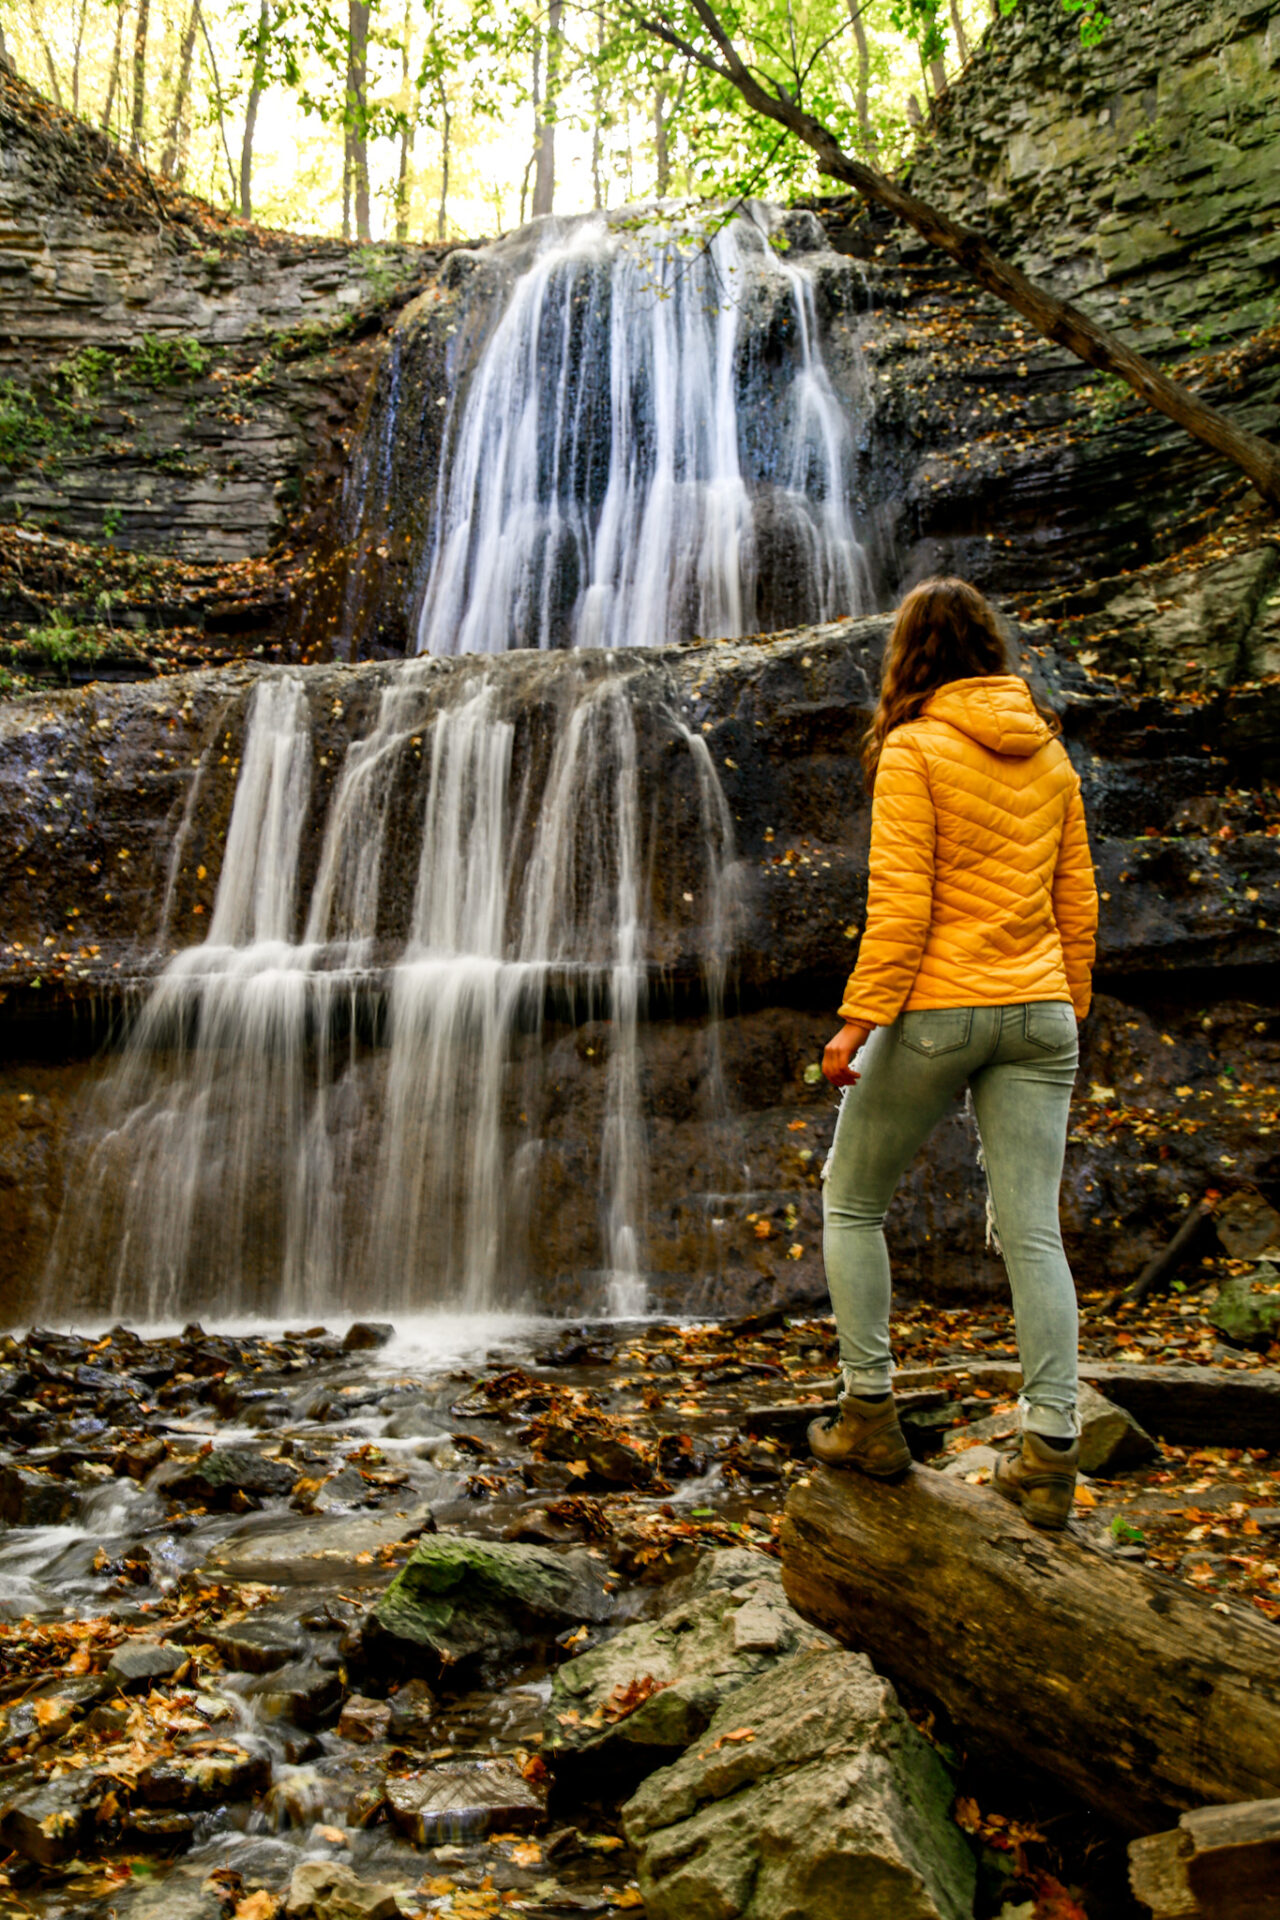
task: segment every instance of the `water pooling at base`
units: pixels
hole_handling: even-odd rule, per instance
[[[730,817],[703,742],[687,727],[659,660],[641,667],[599,655],[359,669],[337,683],[362,692],[370,715],[323,798],[319,724],[343,710],[325,671],[264,675],[247,698],[241,757],[207,941],[176,954],[156,980],[105,1084],[53,1253],[56,1297],[151,1320],[217,1312],[312,1316],[358,1306],[468,1311],[535,1303],[566,1214],[591,1190],[589,1246],[580,1232],[563,1263],[588,1279],[573,1304],[631,1313],[643,1307],[647,1163],[640,1029],[654,972],[681,945],[704,972],[708,1005],[718,1009],[732,935],[733,855]],[[707,1097],[719,1098],[714,1017],[703,1035]],[[676,892],[685,926],[656,928],[654,902]]]

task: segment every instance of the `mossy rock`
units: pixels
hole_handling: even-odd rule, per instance
[[[513,1654],[549,1641],[569,1626],[608,1619],[613,1601],[603,1586],[607,1568],[584,1548],[562,1553],[549,1548],[442,1533],[424,1538],[369,1615],[364,1632],[365,1651],[374,1659],[412,1666],[442,1667],[479,1656]]]
[[[1248,1348],[1265,1349],[1280,1336],[1280,1270],[1270,1262],[1263,1262],[1249,1273],[1234,1276],[1222,1285],[1218,1299],[1209,1315],[1210,1323],[1232,1344]]]

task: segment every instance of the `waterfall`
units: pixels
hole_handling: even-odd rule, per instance
[[[823,365],[811,275],[771,243],[783,237],[771,209],[756,207],[716,226],[663,208],[540,222],[490,252],[520,267],[501,289],[475,369],[457,385],[443,439],[429,567],[416,626],[417,650],[438,654],[504,651],[514,646],[629,647],[758,631],[767,610],[775,627],[866,611],[871,604],[867,565],[850,510],[853,452],[849,421]],[[388,409],[402,405],[395,354]]]
[[[249,697],[223,860],[205,943],[178,952],[161,971],[108,1077],[54,1250],[54,1283],[64,1299],[97,1274],[96,1305],[151,1321],[202,1312],[306,1315],[361,1305],[394,1311],[552,1304],[538,1278],[537,1222],[545,1215],[562,1070],[548,1064],[556,1033],[591,1031],[574,1150],[591,1170],[593,1227],[577,1301],[631,1313],[643,1307],[647,1181],[641,1026],[663,936],[655,924],[651,887],[678,843],[696,871],[682,941],[699,949],[712,1011],[718,1009],[732,934],[732,823],[704,742],[678,716],[679,695],[660,669],[599,656],[362,668],[343,679],[316,669],[264,674]],[[318,724],[344,715],[342,687],[363,688],[370,724],[350,742],[326,800],[318,797]],[[714,1017],[707,1037],[708,1086],[719,1092]]]

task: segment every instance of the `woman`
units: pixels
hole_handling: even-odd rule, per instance
[[[1098,906],[1078,779],[1062,746],[1056,719],[1038,707],[1024,681],[1010,672],[997,615],[972,585],[950,578],[927,581],[908,594],[897,615],[884,662],[881,694],[862,754],[873,794],[868,916],[858,957],[840,1011],[845,1024],[824,1050],[823,1072],[844,1094],[826,1174],[824,1256],[839,1335],[843,1385],[837,1416],[810,1427],[811,1450],[822,1461],[887,1477],[910,1464],[891,1391],[890,1276],[882,1223],[897,1183],[931,1129],[968,1085],[973,1096],[999,1237],[1011,1282],[1023,1376],[1021,1448],[997,1468],[996,1485],[1036,1526],[1062,1528],[1071,1510],[1078,1457],[1076,1298],[1059,1231],[1058,1198],[1077,1049],[1077,1023],[1088,1011]]]

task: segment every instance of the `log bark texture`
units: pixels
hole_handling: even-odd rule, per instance
[[[973,1748],[1023,1759],[1129,1829],[1149,1831],[1173,1813],[1208,1804],[1273,1797],[1280,1793],[1280,1630],[1243,1612],[1218,1614],[1208,1601],[1160,1575],[1108,1559],[1075,1536],[1039,1534],[993,1492],[916,1468],[894,1485],[818,1468],[789,1497],[782,1537],[783,1587],[798,1612],[871,1658],[884,1673],[939,1700]]]
[[[1129,1849],[1131,1888],[1137,1898],[1152,1910],[1153,1920],[1262,1920],[1280,1913],[1280,1800],[1199,1809],[1183,1815],[1176,1830],[1134,1840]]]

